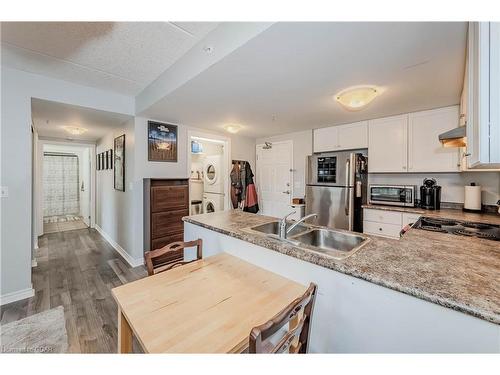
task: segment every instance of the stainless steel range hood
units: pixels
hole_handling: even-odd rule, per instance
[[[466,126],[460,126],[460,127],[453,129],[439,135],[439,140],[443,145],[445,147],[466,147]]]

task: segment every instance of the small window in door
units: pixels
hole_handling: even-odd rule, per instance
[[[213,181],[215,178],[216,173],[215,168],[213,165],[209,165],[207,168],[206,173],[207,178],[209,181]]]
[[[215,212],[215,210],[214,206],[210,201],[208,204],[207,202],[206,209],[206,213],[210,213]]]

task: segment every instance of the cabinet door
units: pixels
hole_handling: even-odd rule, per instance
[[[408,115],[402,115],[368,121],[368,146],[369,160],[368,165],[369,172],[407,172],[407,131]]]
[[[189,206],[188,198],[189,200],[189,190],[188,185],[179,185],[175,186],[151,186],[151,212],[161,212],[166,210],[170,210],[187,209]]]
[[[402,216],[402,225],[405,226],[407,225],[416,223],[419,219],[421,215],[412,213],[403,213]]]
[[[459,151],[457,148],[443,147],[438,138],[439,134],[459,126],[459,110],[458,106],[454,106],[439,109],[412,113],[409,114],[408,135],[408,172],[456,172],[460,170],[459,155]]]
[[[313,149],[315,153],[320,152],[325,152],[337,150],[339,149],[338,134],[338,127],[329,127],[327,128],[313,129],[313,145],[314,145]]]
[[[360,122],[338,126],[338,141],[339,147],[338,149],[342,150],[359,149],[368,147],[368,121],[364,121]]]

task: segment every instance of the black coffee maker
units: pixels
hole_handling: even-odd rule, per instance
[[[423,180],[423,184],[420,188],[420,206],[425,209],[432,210],[439,210],[441,201],[441,186],[438,186],[436,180],[433,178],[426,178]]]

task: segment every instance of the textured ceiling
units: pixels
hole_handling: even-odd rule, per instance
[[[40,136],[45,137],[90,141],[94,142],[101,138],[114,129],[121,127],[124,123],[132,118],[131,116],[88,108],[39,99],[32,99],[32,117],[34,125]],[[81,135],[71,135],[62,128],[64,126],[73,126],[86,128],[88,131]]]
[[[3,22],[1,31],[2,49],[2,64],[15,68],[98,88],[117,92],[127,95],[136,95],[217,26],[217,23],[171,22]]]
[[[150,107],[143,115],[162,120],[219,130],[227,123],[243,124],[242,135],[258,137],[345,123],[449,105],[458,104],[463,81],[467,24],[463,22],[450,23],[442,22],[408,23],[331,22],[327,23],[277,23],[266,30]],[[345,110],[333,100],[334,94],[347,87],[362,84],[372,84],[384,87],[386,91],[366,108],[356,113]]]

